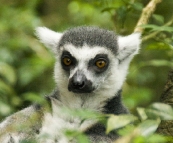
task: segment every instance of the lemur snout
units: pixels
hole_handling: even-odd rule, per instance
[[[73,87],[75,87],[77,89],[83,89],[85,87],[86,81],[87,80],[85,76],[81,71],[77,71],[73,77],[72,79],[72,83]]]
[[[68,90],[76,93],[89,93],[93,91],[92,84],[90,80],[87,80],[86,76],[84,75],[82,71],[77,71],[69,81]]]

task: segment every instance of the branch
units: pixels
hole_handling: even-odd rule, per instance
[[[156,5],[162,1],[163,0],[151,0],[147,5],[145,8],[144,7],[140,18],[134,30],[134,32],[138,32],[143,33],[144,29],[140,26],[146,24],[147,24],[149,19],[154,11],[156,7]]]

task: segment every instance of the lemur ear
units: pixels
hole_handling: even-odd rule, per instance
[[[47,47],[51,49],[51,50],[55,52],[56,50],[56,46],[57,48],[58,43],[60,40],[62,36],[62,33],[55,32],[45,27],[37,27],[36,30],[36,35],[41,42]]]
[[[131,59],[134,55],[138,53],[141,41],[140,36],[141,38],[141,34],[139,33],[133,33],[133,34],[123,37],[119,36],[118,39],[118,45],[119,47],[117,56],[120,61],[122,61],[129,58]]]

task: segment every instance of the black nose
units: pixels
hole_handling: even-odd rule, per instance
[[[70,83],[71,81],[70,85],[71,83],[72,88],[79,89],[81,89],[85,87],[86,79],[85,75],[84,74],[83,75],[81,71],[77,71],[71,79]]]
[[[85,79],[79,80],[73,79],[72,81],[73,87],[77,89],[81,89],[85,87]]]
[[[91,81],[89,79],[88,81],[85,75],[84,75],[82,71],[77,71],[71,79],[70,77],[68,88],[68,90],[76,93],[88,93],[92,91],[93,90]]]

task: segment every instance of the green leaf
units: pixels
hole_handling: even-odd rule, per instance
[[[66,129],[65,134],[69,139],[70,140],[76,139],[78,143],[90,143],[88,137],[84,134],[79,131],[75,130],[67,130]]]
[[[150,119],[156,119],[160,118],[162,120],[173,120],[173,110],[171,106],[163,103],[155,103],[151,105],[145,110],[147,115]]]
[[[102,119],[106,116],[97,112],[92,111],[85,109],[74,109],[64,108],[66,107],[62,108],[62,112],[67,115],[74,115],[72,116],[80,118],[84,120],[85,118],[85,120],[88,119]]]
[[[121,0],[115,0],[117,1],[113,1],[108,3],[107,4],[106,8],[104,3],[104,10],[103,8],[102,12],[109,11],[110,12],[112,10],[117,10],[122,8],[126,2]]]
[[[18,72],[19,76],[19,85],[24,86],[26,86],[38,77],[43,74],[46,69],[51,65],[52,61],[50,60],[49,59],[46,63],[46,60],[36,56],[33,56],[33,57],[23,62],[23,65],[19,68]]]
[[[172,45],[167,44],[169,43],[163,42],[152,42],[152,43],[147,45],[146,50],[172,50]],[[165,40],[165,39],[164,38],[164,40]]]
[[[157,67],[164,66],[172,67],[173,65],[173,63],[169,61],[165,60],[150,60],[150,61],[143,63],[141,61],[141,66],[153,66]]]
[[[157,29],[159,27],[157,25],[151,24],[147,24],[145,25],[141,25],[140,27],[144,28],[153,29]]]
[[[155,30],[159,31],[172,32],[173,32],[173,27],[167,26],[163,26],[159,27]]]
[[[113,10],[116,10],[118,8],[114,7],[108,7],[104,8],[101,12],[109,12]]]
[[[133,143],[145,143],[145,137],[140,135],[136,135],[134,139],[133,138]]]
[[[145,112],[145,108],[137,108],[137,111],[139,115],[141,120],[146,120],[147,118],[147,116]]]
[[[43,103],[44,99],[44,98],[35,93],[29,92],[22,94],[22,96],[24,99],[24,100],[38,103]]]
[[[12,110],[8,104],[3,102],[4,101],[0,101],[0,115],[5,115],[5,116],[10,114]]]
[[[111,115],[107,122],[107,128],[106,132],[107,134],[113,130],[121,128],[135,121],[136,119],[137,121],[137,117],[136,117],[132,115],[118,115],[120,116]]]
[[[4,82],[0,79],[0,98],[5,101],[10,103],[15,106],[18,106],[21,102],[21,98],[20,100],[19,96],[17,96],[13,88],[9,85]]]
[[[133,8],[139,11],[141,11],[143,8],[143,4],[138,2],[133,3],[131,4]]]
[[[165,136],[158,134],[154,134],[150,136],[147,138],[147,141],[150,143],[167,143],[169,139],[167,136]]]
[[[4,78],[2,79],[5,79],[10,85],[14,85],[16,82],[16,78],[17,80],[16,74],[14,68],[6,63],[2,62],[0,62],[0,76]]]
[[[143,136],[148,136],[154,133],[157,129],[160,122],[161,121],[153,120],[146,120],[144,121],[138,125],[137,129],[138,129]]]
[[[118,134],[122,136],[128,135],[132,133],[134,131],[135,127],[133,124],[130,124],[128,125],[123,128],[118,130]]]
[[[0,79],[0,96],[4,97],[2,96],[7,95],[8,95],[12,97],[15,93],[13,89],[10,85],[6,84],[5,82]]]
[[[82,134],[80,134],[76,137],[78,142],[79,143],[90,143],[89,140],[86,135]]]
[[[159,26],[151,24],[146,24],[148,25],[141,25],[142,28],[147,28],[152,30],[150,31],[162,31],[169,32],[173,32],[173,27],[169,26]]]
[[[151,16],[158,22],[162,24],[164,24],[164,17],[160,15],[154,14]]]

